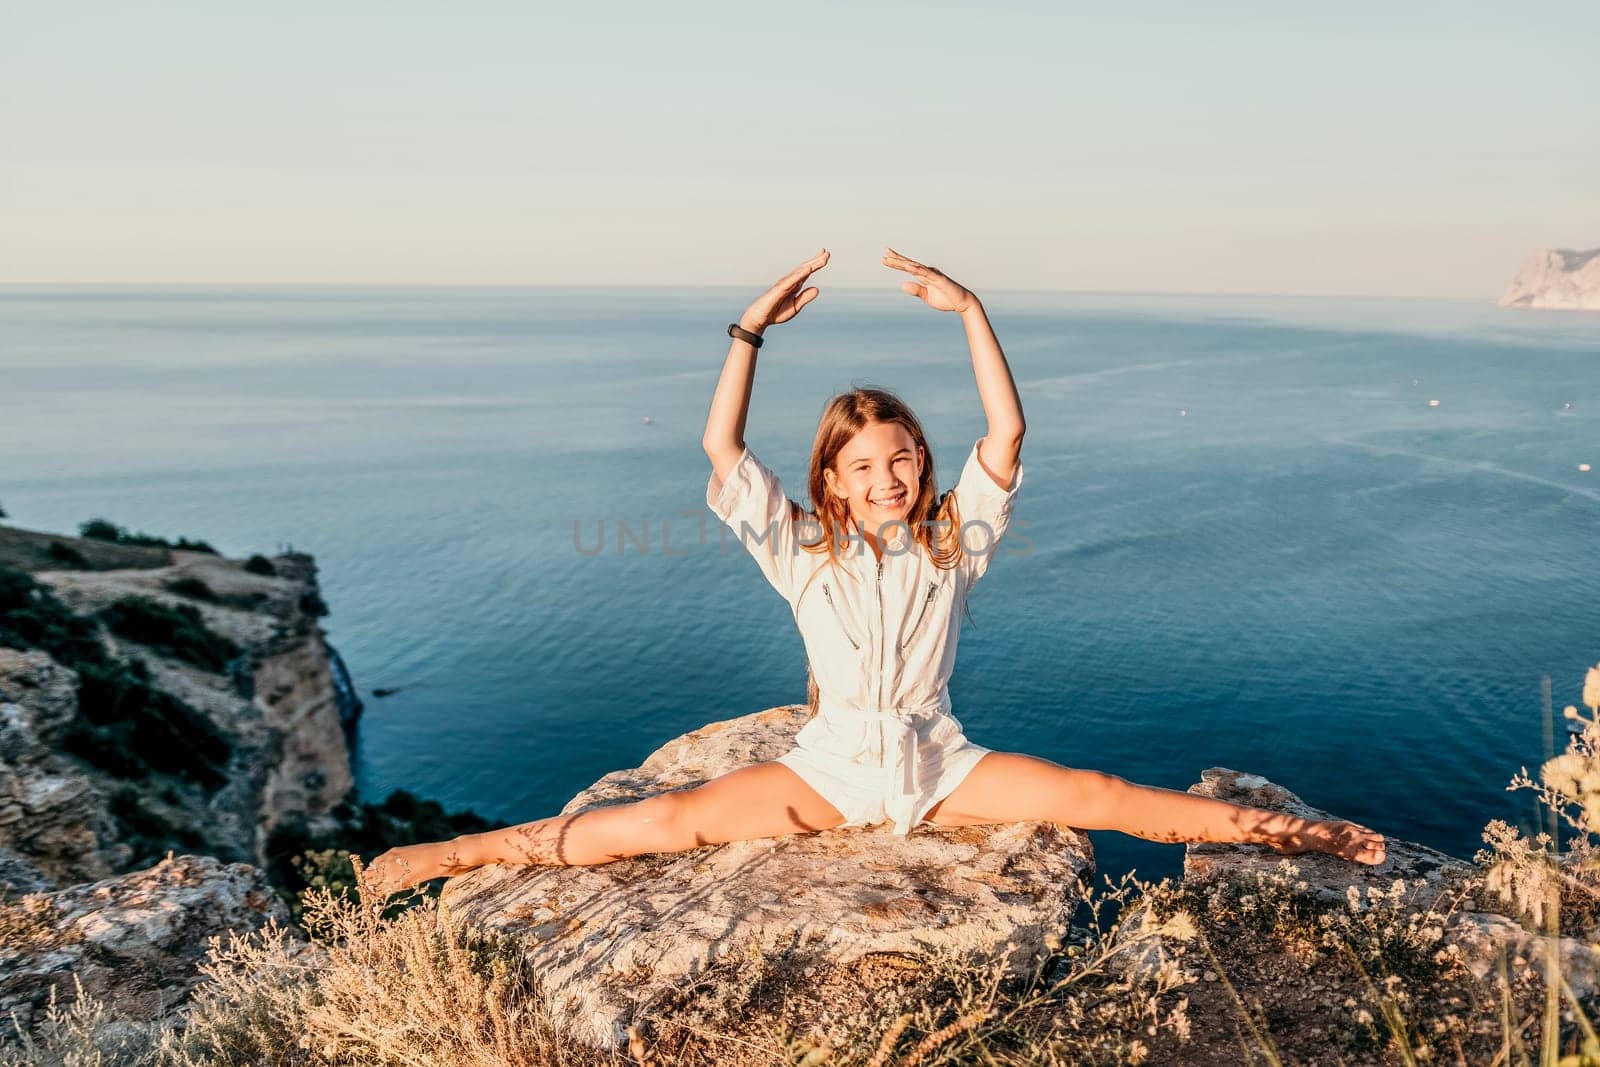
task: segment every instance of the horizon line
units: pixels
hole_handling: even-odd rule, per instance
[[[509,289],[686,291],[691,290],[745,290],[749,287],[735,283],[690,285],[564,284],[557,283],[385,281],[297,282],[89,281],[0,281],[0,289],[52,288],[197,289]],[[1440,296],[1333,291],[1292,291],[1044,288],[993,287],[985,291],[998,294],[1182,296],[1187,297],[1262,297],[1303,298],[1307,297],[1480,302],[1497,302],[1494,296]],[[833,285],[826,288],[844,292],[895,292],[907,295],[896,286],[859,286]]]

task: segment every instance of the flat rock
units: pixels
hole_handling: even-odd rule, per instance
[[[626,1042],[625,1027],[719,960],[749,952],[762,952],[795,977],[816,964],[859,964],[878,953],[923,960],[939,954],[999,962],[1020,973],[1043,952],[1046,935],[1066,933],[1081,885],[1093,877],[1092,849],[1085,833],[1048,823],[1011,823],[949,829],[922,824],[901,837],[886,823],[719,844],[586,866],[491,866],[449,881],[442,900],[458,917],[520,934],[573,1038],[607,1048]],[[612,772],[573,798],[561,811],[566,814],[695,785],[737,768],[781,756],[806,718],[806,707],[797,704],[712,723],[668,742],[636,768]]]
[[[1552,946],[1558,946],[1560,974],[1577,997],[1590,997],[1600,985],[1600,951],[1591,943],[1576,937],[1550,937],[1527,929],[1517,921],[1500,914],[1477,912],[1461,912],[1451,916],[1446,932],[1449,940],[1462,948],[1465,961],[1477,979],[1487,979],[1503,962],[1513,978],[1524,968],[1533,967],[1542,975]]]
[[[1187,845],[1183,879],[1190,884],[1212,878],[1249,876],[1252,872],[1272,874],[1283,859],[1291,859],[1311,892],[1319,896],[1343,900],[1352,885],[1365,896],[1368,886],[1387,891],[1397,878],[1405,880],[1407,901],[1419,908],[1432,904],[1443,893],[1456,889],[1477,870],[1473,864],[1414,842],[1400,840],[1386,834],[1386,859],[1379,865],[1360,864],[1324,853],[1301,853],[1286,857],[1265,845],[1201,843]],[[1309,806],[1291,791],[1261,776],[1215,766],[1202,771],[1200,781],[1189,787],[1188,792],[1246,805],[1280,811],[1315,819],[1337,819],[1343,817]],[[1383,826],[1371,827],[1384,833]]]

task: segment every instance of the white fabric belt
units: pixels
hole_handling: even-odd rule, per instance
[[[920,791],[917,754],[918,743],[917,726],[922,722],[950,712],[952,706],[948,690],[943,686],[938,696],[928,702],[908,707],[903,704],[883,709],[865,709],[823,696],[819,700],[818,715],[829,719],[840,726],[857,725],[865,718],[870,724],[864,735],[862,744],[849,758],[856,761],[867,761],[891,772],[896,791],[886,806],[895,824],[895,833],[903,836],[909,833],[912,810]]]

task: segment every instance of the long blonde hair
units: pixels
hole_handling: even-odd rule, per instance
[[[837,568],[840,547],[850,543],[848,503],[829,491],[823,471],[833,468],[842,449],[864,426],[874,423],[900,423],[925,457],[917,492],[907,517],[912,542],[928,553],[930,561],[943,570],[958,566],[963,554],[959,536],[961,524],[955,493],[938,494],[935,461],[918,418],[900,398],[885,389],[855,388],[831,397],[824,406],[814,440],[807,482],[809,498],[819,505],[809,513],[791,499],[791,514],[796,521],[807,520],[821,528],[820,536],[813,542],[800,542],[800,547],[810,554],[828,553],[828,567]],[[821,695],[807,660],[807,703],[810,717],[817,715]],[[797,603],[805,591],[804,586],[796,596]]]

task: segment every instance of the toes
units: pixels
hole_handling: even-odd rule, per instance
[[[391,850],[376,857],[366,869],[374,890],[379,896],[386,897],[404,888],[403,882],[408,871],[408,864]]]

